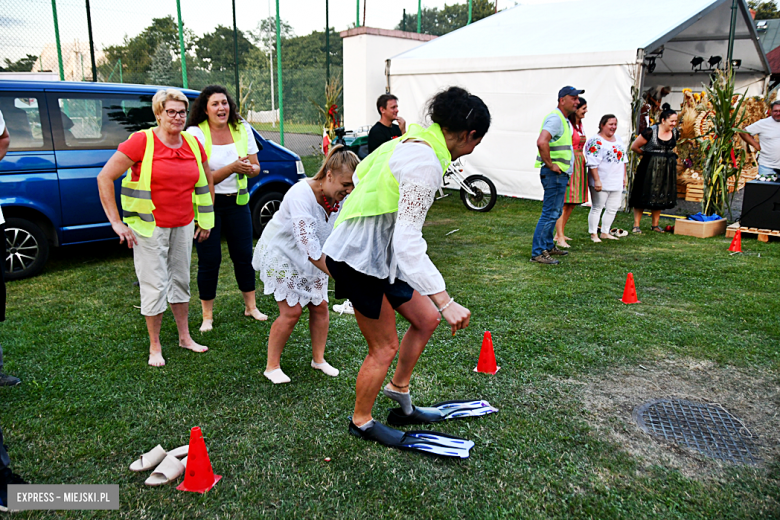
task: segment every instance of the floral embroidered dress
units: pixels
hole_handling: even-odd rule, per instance
[[[672,208],[676,205],[677,197],[677,174],[676,170],[677,156],[674,152],[679,133],[675,127],[672,131],[672,137],[667,141],[661,140],[658,136],[658,125],[654,125],[640,134],[647,140],[642,158],[636,172],[628,205],[635,208],[655,210]]]
[[[569,182],[564,195],[564,203],[580,204],[588,201],[587,174],[586,162],[583,153],[583,148],[586,142],[586,137],[583,131],[581,123],[580,125],[572,125],[573,134],[572,137],[572,143],[574,151],[574,162],[572,171]]]
[[[264,294],[273,294],[276,301],[285,301],[291,308],[297,304],[304,306],[310,303],[317,305],[327,300],[328,276],[310,262],[309,257],[317,261],[322,255],[322,246],[331,233],[337,214],[332,214],[329,219],[324,208],[317,202],[314,192],[307,182],[297,182],[286,194],[279,209],[265,228],[255,249],[252,264],[264,285]]]

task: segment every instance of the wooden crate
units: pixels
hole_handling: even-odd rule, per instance
[[[686,187],[686,191],[685,200],[693,202],[701,202],[703,195],[703,185],[699,184],[688,184]]]
[[[722,235],[726,230],[727,223],[726,219],[722,219],[708,222],[701,222],[684,219],[679,219],[675,221],[674,230],[674,235],[680,235],[704,238]]]
[[[746,234],[753,234],[757,235],[757,240],[763,242],[768,242],[770,237],[780,237],[780,230],[775,230],[751,228],[741,226],[739,222],[737,222],[727,227],[726,232],[726,238],[733,238],[738,228],[743,235]]]

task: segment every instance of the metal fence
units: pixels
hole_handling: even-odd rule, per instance
[[[238,30],[234,22],[251,12],[256,16],[257,4],[249,0],[214,0],[207,3],[190,0],[164,1],[138,0],[131,2],[84,0],[5,0],[0,15],[0,72],[35,73],[66,81],[89,81],[176,86],[199,90],[210,84],[223,84],[237,100],[242,114],[267,138],[283,144],[302,156],[318,153],[324,122],[315,104],[324,105],[327,77],[341,79],[341,40],[333,30],[325,36],[326,16],[323,8],[321,32],[302,37],[288,37],[282,20],[280,39],[282,55],[280,67],[274,11],[253,29]],[[197,34],[185,23],[198,9],[207,9],[214,25],[212,30]],[[141,27],[134,33],[125,33],[121,27]],[[123,34],[120,42],[116,32]]]

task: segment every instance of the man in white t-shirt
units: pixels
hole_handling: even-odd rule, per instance
[[[780,100],[775,100],[771,106],[771,115],[744,128],[747,133],[739,133],[740,137],[748,144],[760,152],[758,156],[758,175],[757,180],[775,182],[780,174]],[[758,135],[760,143],[752,137]]]

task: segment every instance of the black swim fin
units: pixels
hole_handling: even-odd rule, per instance
[[[474,445],[473,441],[468,440],[438,432],[428,431],[415,431],[405,432],[393,429],[375,421],[373,425],[365,430],[359,429],[350,419],[349,432],[354,435],[366,440],[374,441],[386,446],[404,450],[419,451],[434,455],[464,459],[469,457],[469,451]]]
[[[430,424],[450,419],[485,415],[497,412],[499,410],[483,400],[475,400],[469,401],[465,401],[448,401],[436,404],[431,407],[414,407],[413,413],[408,415],[404,414],[401,408],[395,408],[390,410],[387,420],[388,424],[396,426],[402,426],[416,424]]]

